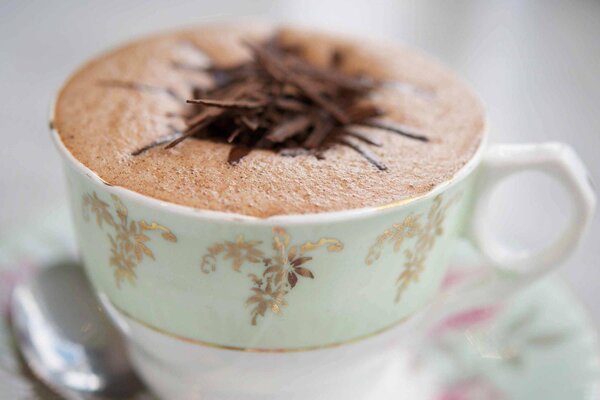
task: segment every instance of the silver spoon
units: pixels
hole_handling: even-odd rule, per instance
[[[17,287],[13,294],[11,306],[12,324],[21,351],[27,364],[36,376],[57,393],[68,399],[78,400],[82,399],[121,398],[129,397],[140,391],[142,385],[131,368],[121,336],[112,325],[105,314],[80,266],[72,262],[64,262],[40,270],[33,278]]]

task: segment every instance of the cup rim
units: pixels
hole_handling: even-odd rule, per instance
[[[480,163],[488,141],[488,123],[486,114],[484,116],[481,139],[475,152],[466,164],[461,167],[451,178],[437,185],[428,192],[402,200],[382,205],[316,213],[292,214],[282,214],[266,217],[259,217],[236,213],[217,211],[179,204],[149,196],[121,186],[111,184],[105,181],[95,172],[78,160],[64,144],[57,129],[53,123],[55,101],[53,101],[50,108],[50,128],[52,140],[63,159],[67,163],[80,174],[105,187],[107,191],[133,202],[137,202],[149,207],[192,218],[222,222],[251,224],[258,225],[306,225],[318,223],[330,223],[370,217],[403,207],[407,205],[432,198],[444,192],[469,176]]]

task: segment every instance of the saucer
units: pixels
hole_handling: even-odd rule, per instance
[[[484,308],[477,308],[448,318],[434,329],[426,339],[415,358],[415,365],[428,371],[436,380],[437,400],[541,400],[591,400],[600,398],[600,358],[598,342],[598,333],[587,312],[564,282],[554,276],[544,280],[515,297],[507,305]]]
[[[422,341],[422,345],[411,354],[411,365],[416,376],[424,371],[433,377],[435,394],[431,400],[530,400],[534,399],[555,400],[592,400],[600,398],[600,350],[597,330],[587,312],[564,282],[554,275],[544,280],[513,298],[507,304],[483,308],[475,308],[447,317],[432,326]],[[7,323],[9,292],[19,280],[24,279],[38,267],[49,264],[53,261],[75,256],[75,241],[70,228],[70,219],[66,210],[61,209],[47,215],[36,224],[0,240],[0,375],[0,391],[2,397],[18,400],[59,399],[31,376],[19,357]],[[460,245],[460,259],[473,261],[475,257],[467,245]],[[148,394],[141,394],[131,400],[148,400],[153,398]]]

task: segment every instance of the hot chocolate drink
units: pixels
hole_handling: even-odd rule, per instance
[[[424,194],[451,177],[473,156],[483,135],[484,115],[479,101],[464,84],[444,68],[415,51],[388,44],[299,29],[252,25],[221,24],[154,36],[130,44],[103,55],[81,68],[59,92],[52,121],[61,139],[72,155],[107,182],[162,200],[203,209],[264,217],[282,214],[315,213],[384,205]]]

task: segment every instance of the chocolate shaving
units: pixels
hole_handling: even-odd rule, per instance
[[[319,92],[317,88],[308,80],[299,75],[295,76],[293,74],[290,78],[291,82],[301,90],[309,99],[329,113],[342,125],[350,123],[350,120],[346,113],[332,101],[329,100]]]
[[[351,106],[348,111],[348,116],[351,122],[358,122],[382,115],[380,108],[373,104],[367,103],[358,103],[358,104]]]
[[[282,97],[277,97],[274,101],[276,107],[281,109],[285,111],[300,112],[304,112],[308,110],[308,108],[306,104],[300,101],[288,98]]]
[[[351,76],[344,74],[340,74],[338,70],[330,69],[325,69],[319,68],[298,60],[295,60],[290,63],[290,67],[297,70],[298,72],[311,75],[325,81],[329,81],[347,90],[356,90],[360,91],[373,89],[376,85],[374,81],[366,77],[356,76]]]
[[[280,155],[290,157],[296,157],[302,155],[309,155],[313,154],[313,151],[306,149],[302,147],[295,147],[293,148],[289,148],[281,149],[279,152]]]
[[[259,128],[260,124],[256,116],[250,115],[242,115],[240,118],[241,122],[251,131],[255,131]]]
[[[207,112],[203,114],[202,118],[199,118],[195,124],[190,126],[180,137],[174,140],[168,144],[165,148],[166,149],[172,148],[187,138],[201,133],[220,113],[211,113]]]
[[[227,139],[228,144],[229,143],[232,143],[239,134],[241,133],[242,129],[238,127],[231,133]]]
[[[352,127],[351,126],[345,129],[344,128],[344,133],[368,144],[373,145],[379,147],[383,146],[383,143],[358,131],[351,129]]]
[[[307,79],[308,74],[299,74],[292,69],[286,68],[285,64],[268,49],[263,47],[259,47],[252,44],[248,44],[257,60],[274,79],[282,83],[288,83],[297,88],[307,97],[315,103],[323,108],[342,124],[347,124],[349,120],[344,111],[333,102],[324,97],[317,88],[320,85],[318,81]]]
[[[186,102],[192,104],[201,104],[207,106],[217,107],[222,108],[234,108],[249,109],[258,108],[262,107],[266,105],[265,101],[239,100],[222,100],[200,99],[191,99]]]
[[[308,116],[304,115],[299,115],[276,126],[273,129],[267,136],[266,138],[272,142],[276,143],[280,143],[297,134],[303,131],[311,124],[311,120]]]
[[[188,128],[186,133],[192,129],[200,124],[204,123],[208,120],[214,119],[216,117],[224,113],[225,110],[216,108],[209,108],[211,109],[206,109],[192,117],[187,120]]]
[[[332,131],[334,125],[333,121],[322,117],[316,121],[315,127],[310,133],[306,140],[304,141],[303,146],[309,149],[315,149],[319,147],[324,142],[327,137]]]
[[[346,146],[354,150],[368,160],[372,164],[380,170],[387,170],[387,166],[377,158],[377,156],[369,150],[369,149],[354,142],[345,137],[338,138],[338,143]]]
[[[163,144],[172,142],[175,140],[180,138],[184,133],[178,131],[171,127],[174,133],[168,134],[160,137],[154,141],[135,151],[130,154],[136,156],[141,154],[155,147],[161,146]]]
[[[416,140],[427,142],[429,141],[428,137],[427,137],[414,129],[404,125],[387,121],[372,119],[367,121],[360,123],[360,125],[375,128],[381,129],[399,134],[406,137]]]
[[[202,67],[179,63],[172,63],[174,68],[206,74],[211,78],[211,84],[201,87],[195,86],[191,88],[192,98],[186,101],[183,115],[169,114],[174,117],[183,117],[187,129],[160,138],[131,154],[138,155],[151,148],[168,143],[165,148],[171,148],[191,137],[231,144],[227,161],[232,165],[238,164],[247,154],[256,149],[274,151],[283,156],[310,155],[322,160],[326,151],[334,142],[351,148],[380,170],[388,169],[367,146],[383,146],[380,141],[357,130],[362,126],[394,132],[409,138],[425,142],[428,138],[412,128],[378,119],[383,115],[382,110],[372,103],[370,93],[381,84],[372,79],[343,73],[340,69],[346,62],[342,49],[332,49],[328,68],[310,64],[301,57],[303,53],[301,48],[282,48],[275,38],[262,44],[245,43],[252,55],[247,61],[234,66],[220,67],[216,65]],[[111,80],[100,83],[108,86],[119,87],[154,93],[165,93],[182,101],[174,90],[133,82]]]
[[[231,149],[228,156],[228,163],[232,165],[234,165],[238,164],[241,160],[243,158],[251,152],[251,148],[239,146],[235,146],[231,148]]]

